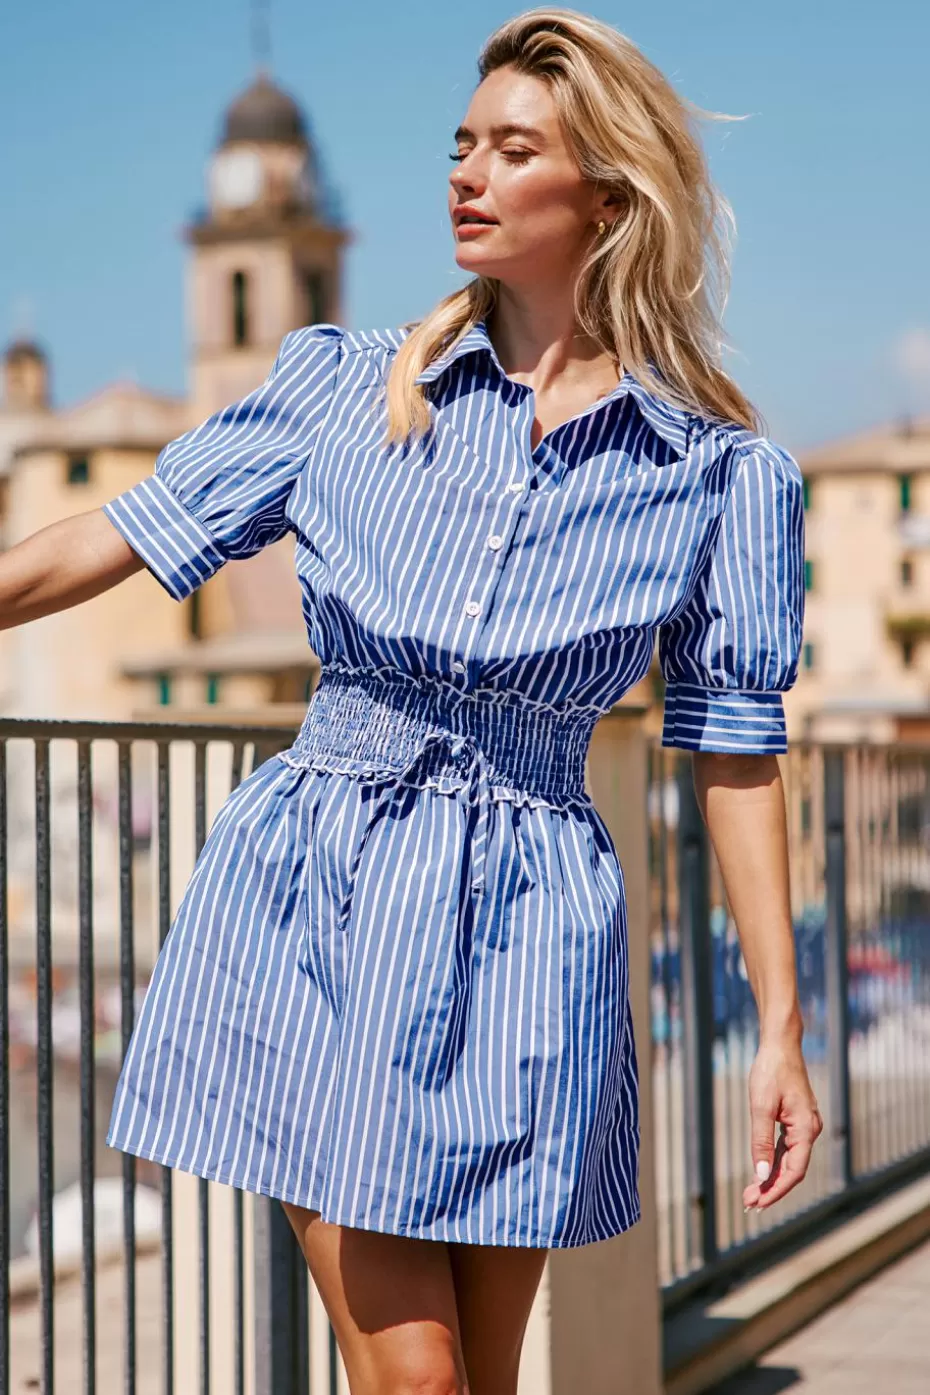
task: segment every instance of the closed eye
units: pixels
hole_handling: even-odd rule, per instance
[[[514,151],[501,151],[501,154],[511,162],[517,164],[525,163],[532,156],[533,152],[529,151]],[[461,162],[465,157],[466,153],[454,153],[449,155],[450,160],[457,162]]]

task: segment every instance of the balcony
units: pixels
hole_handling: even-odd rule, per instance
[[[908,510],[899,514],[897,525],[897,534],[902,545],[913,548],[925,548],[930,546],[930,515],[915,513]]]
[[[332,1329],[282,1210],[275,1202],[104,1148],[103,1139],[116,1078],[146,982],[195,859],[227,794],[295,734],[284,727],[161,723],[43,722],[0,720],[0,1015],[0,1198],[9,1223],[0,1229],[0,1272],[4,1277],[0,1367],[17,1389],[84,1390],[171,1391],[176,1395],[348,1395],[348,1382]],[[649,1378],[661,1311],[668,1326],[704,1295],[724,1292],[746,1272],[779,1264],[842,1220],[930,1173],[930,769],[925,752],[898,747],[796,745],[783,760],[792,863],[792,905],[807,1059],[827,1128],[806,1181],[772,1214],[746,1217],[740,1204],[748,1144],[746,1085],[759,1028],[732,916],[694,797],[689,760],[644,736],[638,710],[628,706],[599,722],[590,785],[623,861],[630,914],[631,988],[640,1050],[646,1220],[615,1246],[550,1254],[524,1348],[520,1395],[574,1395],[578,1370],[601,1372],[585,1388],[659,1395]]]

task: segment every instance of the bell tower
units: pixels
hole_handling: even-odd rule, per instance
[[[187,267],[192,409],[198,421],[247,394],[265,378],[285,333],[313,322],[343,323],[342,276],[343,249],[353,235],[342,223],[335,195],[325,185],[303,113],[295,100],[274,84],[263,66],[252,83],[230,106],[223,119],[220,139],[208,165],[207,206],[184,231],[192,253]]]

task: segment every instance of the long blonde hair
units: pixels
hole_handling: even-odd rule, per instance
[[[582,261],[574,290],[578,326],[648,389],[675,405],[711,418],[760,429],[761,417],[719,364],[724,343],[720,321],[729,283],[727,230],[733,225],[731,207],[712,185],[702,147],[692,125],[693,117],[717,117],[680,98],[666,78],[629,39],[609,25],[572,9],[544,6],[521,13],[498,28],[484,44],[478,63],[480,81],[504,65],[545,81],[552,93],[566,141],[583,175],[617,197],[624,209]],[[396,353],[386,384],[388,442],[426,433],[430,424],[429,404],[415,380],[425,367],[489,313],[497,301],[499,281],[480,275],[442,300],[422,320],[404,325],[409,331]]]

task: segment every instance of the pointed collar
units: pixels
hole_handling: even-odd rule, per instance
[[[481,351],[487,352],[503,377],[504,371],[499,361],[488,333],[485,320],[481,319],[473,326],[456,342],[428,364],[415,380],[418,385],[435,381],[452,363],[466,354]]]
[[[682,455],[687,451],[692,414],[651,392],[627,370],[611,393],[599,400],[598,406],[628,394],[634,398],[643,417],[663,439]],[[488,355],[502,377],[507,377],[489,336],[485,320],[481,319],[456,342],[428,364],[416,378],[417,385],[433,382],[458,359],[470,353],[483,352]]]

